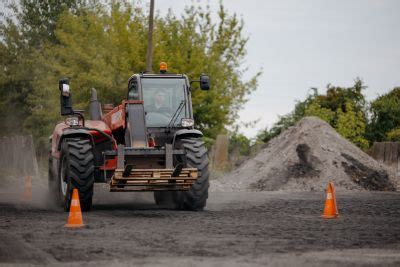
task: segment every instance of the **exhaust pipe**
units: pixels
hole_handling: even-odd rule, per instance
[[[100,103],[97,99],[97,92],[95,88],[92,88],[91,90],[91,94],[89,110],[90,116],[92,120],[101,120],[102,116],[101,104]]]

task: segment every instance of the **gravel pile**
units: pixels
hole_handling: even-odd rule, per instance
[[[314,190],[321,191],[325,189],[328,182],[332,181],[336,188],[351,190],[370,190],[395,191],[398,183],[389,175],[385,166],[376,161],[353,144],[345,139],[339,134],[326,122],[316,117],[305,117],[294,126],[289,128],[278,136],[270,141],[267,146],[254,157],[244,162],[234,171],[220,179],[211,181],[211,191],[261,191],[284,190],[298,190],[307,191]]]

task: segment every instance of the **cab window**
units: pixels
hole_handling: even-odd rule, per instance
[[[186,96],[185,98],[186,86],[185,79],[181,78],[143,78],[141,81],[142,91],[146,116],[146,124],[150,127],[164,127],[169,124],[175,113],[176,113],[176,122],[173,126],[179,126],[181,119],[186,117],[188,114],[188,108],[186,105]]]

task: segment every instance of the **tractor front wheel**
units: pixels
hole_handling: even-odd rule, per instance
[[[61,202],[65,210],[69,212],[73,188],[78,188],[81,208],[84,211],[88,211],[92,208],[92,203],[94,179],[94,159],[91,141],[87,139],[74,138],[63,141],[60,156],[58,187],[59,194]]]
[[[208,166],[209,162],[207,154],[207,150],[202,139],[181,139],[177,141],[177,148],[185,150],[186,160],[177,159],[178,163],[185,163],[185,167],[198,168],[198,177],[197,179],[188,191],[155,192],[154,196],[156,204],[162,207],[172,208],[184,210],[191,210],[195,211],[199,210],[203,210],[206,205],[206,201],[208,197],[209,179],[209,173]]]

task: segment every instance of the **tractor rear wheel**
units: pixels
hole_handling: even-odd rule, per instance
[[[66,211],[69,211],[73,188],[77,188],[79,192],[81,210],[88,211],[92,208],[92,203],[94,179],[94,159],[91,141],[87,139],[77,138],[73,138],[63,141],[60,158],[58,186],[60,199],[63,206]]]
[[[198,177],[197,179],[188,191],[155,192],[154,197],[157,205],[170,208],[175,208],[185,210],[203,210],[206,205],[206,201],[208,197],[209,179],[209,173],[208,166],[209,162],[207,154],[207,150],[202,139],[181,139],[177,141],[177,148],[185,150],[186,158],[185,162],[183,162],[186,167],[198,168]],[[182,162],[178,159],[179,162]]]

